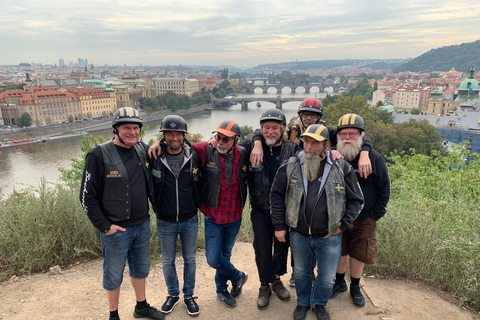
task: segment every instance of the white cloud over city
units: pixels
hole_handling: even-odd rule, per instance
[[[146,0],[139,3],[121,0],[111,0],[99,1],[8,0],[0,2],[0,64],[16,64],[23,62],[57,63],[60,57],[67,63],[80,57],[96,64],[159,65],[195,64],[230,65],[249,67],[264,63],[303,60],[379,58],[400,58],[415,57],[431,49],[480,39],[478,28],[480,24],[480,1],[426,1],[332,0],[311,1],[307,0],[289,1],[285,0],[201,1],[180,0],[176,1],[160,1]]]

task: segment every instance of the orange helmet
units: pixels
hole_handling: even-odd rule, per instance
[[[221,122],[216,129],[212,133],[218,132],[223,134],[229,137],[238,136],[240,136],[240,126],[234,121],[230,121],[226,120],[226,121]]]

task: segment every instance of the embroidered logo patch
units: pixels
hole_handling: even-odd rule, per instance
[[[111,172],[107,174],[106,177],[109,178],[117,177],[121,177],[121,174],[118,173],[118,171],[109,171]]]
[[[339,183],[335,183],[335,190],[339,192],[345,192],[345,190],[344,185]]]

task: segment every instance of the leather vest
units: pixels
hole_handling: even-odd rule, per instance
[[[99,204],[103,214],[112,221],[121,221],[130,219],[131,213],[131,189],[127,172],[113,141],[111,140],[100,145],[102,153],[105,170],[107,177],[104,183],[102,196]],[[147,166],[148,160],[147,153],[144,147],[138,142],[134,148],[142,164],[142,168],[147,182],[149,199],[152,199],[151,190],[152,190],[151,179],[151,173]],[[121,180],[115,179],[109,179],[108,175],[120,175]]]
[[[201,183],[202,189],[200,197],[201,197],[201,202],[211,207],[217,208],[220,188],[222,177],[220,153],[210,145],[207,146],[206,157],[202,171]],[[233,170],[238,170],[239,187],[242,206],[245,204],[247,192],[247,168],[248,154],[246,149],[241,146],[234,146],[234,156],[239,157],[237,165]],[[234,171],[232,178],[236,175]]]

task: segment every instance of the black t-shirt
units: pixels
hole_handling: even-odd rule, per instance
[[[263,144],[264,161],[268,168],[268,176],[270,185],[269,188],[271,188],[271,184],[272,184],[277,170],[277,166],[281,152],[282,145],[274,147],[270,147],[265,144]]]

